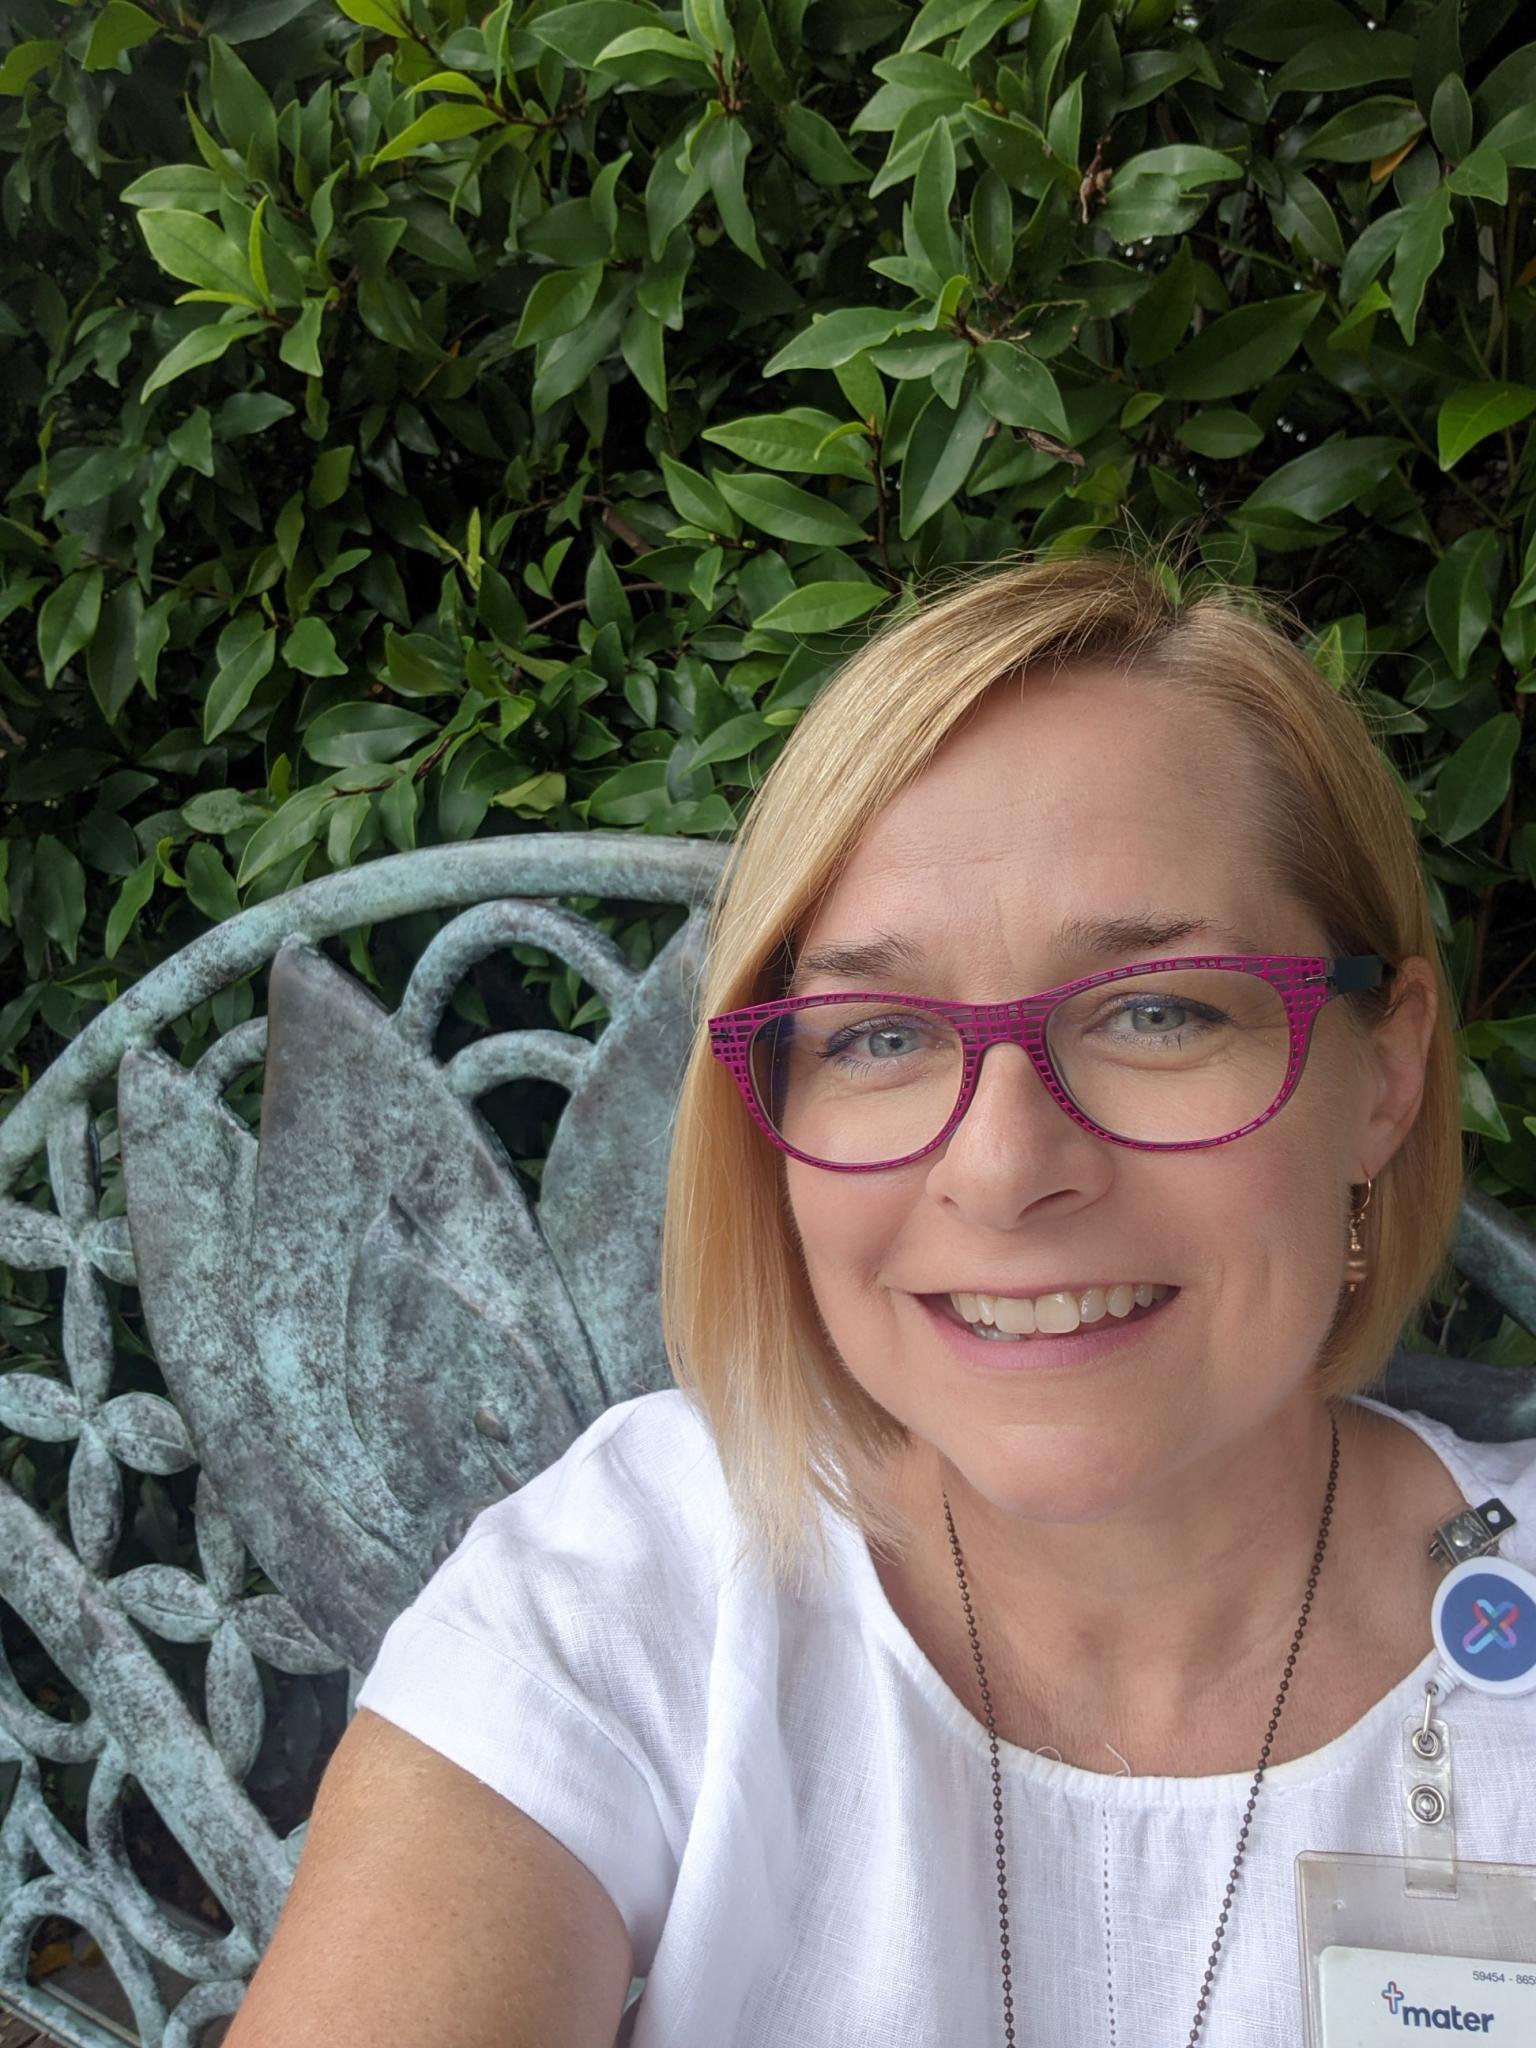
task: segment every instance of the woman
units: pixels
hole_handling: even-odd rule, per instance
[[[1463,1180],[1453,1019],[1410,824],[1357,708],[1241,598],[1177,604],[1156,575],[1096,557],[989,573],[883,632],[822,693],[758,795],[717,904],[699,1036],[679,1103],[666,1227],[663,1311],[678,1388],[612,1408],[544,1474],[486,1514],[388,1637],[321,1794],[292,1897],[230,2042],[363,2042],[386,2014],[394,2043],[609,2048],[632,1970],[648,1981],[625,2026],[647,2048],[851,2048],[853,2044],[1299,2043],[1305,2036],[1294,1861],[1301,1851],[1404,1854],[1401,1753],[1407,1716],[1440,1716],[1454,1734],[1459,1855],[1536,1862],[1532,1697],[1497,1699],[1448,1680],[1430,1640],[1434,1527],[1493,1494],[1519,1519],[1504,1556],[1536,1563],[1534,1447],[1485,1447],[1363,1399],[1445,1257]]]

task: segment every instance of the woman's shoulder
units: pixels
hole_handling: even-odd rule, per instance
[[[1490,1442],[1460,1435],[1450,1424],[1418,1411],[1398,1409],[1374,1399],[1361,1397],[1361,1404],[1409,1428],[1436,1453],[1457,1482],[1469,1504],[1477,1507],[1490,1498],[1499,1498],[1516,1519],[1516,1529],[1503,1548],[1518,1561],[1536,1561],[1536,1436]]]
[[[735,1518],[708,1423],[682,1391],[667,1388],[614,1403],[585,1428],[548,1467],[479,1514],[439,1573],[443,1577],[471,1561],[482,1570],[515,1568],[520,1572],[599,1565],[610,1584],[629,1567],[655,1574],[708,1575],[714,1561],[735,1538]]]

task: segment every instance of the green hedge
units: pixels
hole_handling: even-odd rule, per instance
[[[1527,1005],[1536,841],[1521,741],[1536,659],[1531,242],[1536,62],[1513,4],[1407,4],[1371,13],[1330,0],[1181,6],[1161,0],[702,0],[470,6],[467,0],[10,0],[0,24],[0,964],[0,1059],[14,1091],[120,989],[212,921],[330,869],[416,844],[555,827],[724,835],[822,679],[869,628],[945,566],[1124,535],[1185,536],[1189,571],[1292,594],[1331,676],[1362,675],[1421,836],[1467,1025],[1465,1107],[1484,1187],[1536,1215],[1536,1022]],[[598,1017],[571,978],[528,956],[558,1022]],[[1458,1333],[1525,1364],[1536,1348],[1494,1319]],[[209,1005],[194,1038],[246,1014],[249,989]],[[655,931],[633,915],[621,929],[640,955]]]

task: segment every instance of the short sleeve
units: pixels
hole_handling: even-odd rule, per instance
[[[687,1819],[678,1793],[686,1778],[688,1660],[676,1654],[697,1619],[697,1601],[679,1578],[675,1546],[656,1525],[629,1461],[615,1452],[625,1412],[646,1405],[645,1398],[610,1409],[547,1470],[478,1517],[458,1547],[389,1628],[356,1702],[405,1730],[516,1804],[580,1860],[607,1890],[630,1933],[636,1974],[647,1974],[674,1889]]]

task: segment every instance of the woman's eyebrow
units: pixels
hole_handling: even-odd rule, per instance
[[[1234,952],[1259,953],[1266,949],[1248,935],[1217,919],[1163,912],[1146,912],[1114,917],[1074,917],[1061,922],[1054,935],[1054,945],[1060,954],[1093,958],[1142,951],[1152,953],[1201,932],[1212,934]],[[834,941],[808,949],[797,962],[788,993],[794,993],[805,978],[820,975],[865,982],[873,986],[920,974],[925,959],[921,947],[893,932],[881,932],[866,942]]]

